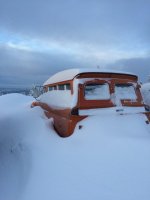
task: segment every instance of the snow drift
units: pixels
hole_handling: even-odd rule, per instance
[[[150,198],[150,143],[150,133],[149,126],[145,122],[145,115],[127,115],[123,116],[111,113],[108,115],[93,115],[82,121],[77,126],[74,134],[68,138],[60,138],[55,132],[52,127],[52,121],[45,118],[42,110],[38,107],[31,109],[30,106],[33,99],[24,95],[14,94],[6,95],[0,97],[0,154],[0,199],[11,200],[43,200],[47,200],[51,199],[56,200],[78,200],[85,199],[89,200],[93,199],[114,200],[118,199],[125,200],[149,200]],[[82,127],[80,130],[79,125]]]

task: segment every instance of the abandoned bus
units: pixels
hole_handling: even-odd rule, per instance
[[[56,131],[60,136],[65,137],[70,136],[73,132],[78,122],[82,120],[88,116],[98,112],[102,112],[106,113],[110,110],[117,114],[139,113],[147,115],[146,122],[149,123],[149,113],[145,111],[144,105],[140,91],[140,86],[138,83],[138,77],[133,74],[121,72],[107,71],[108,70],[103,71],[98,69],[70,69],[57,73],[48,79],[43,85],[45,91],[42,95],[38,97],[38,101],[32,103],[32,106],[39,106],[43,109],[45,113],[48,118],[53,118],[53,124]]]

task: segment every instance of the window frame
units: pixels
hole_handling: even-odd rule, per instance
[[[83,83],[79,84],[78,93],[78,101],[77,105],[81,108],[79,109],[87,109],[104,108],[113,107],[114,105],[112,101],[111,102],[111,97],[112,91],[111,82],[109,80],[95,79],[91,79],[93,80],[86,81],[82,84]],[[92,85],[92,83],[101,84],[107,83],[109,87],[110,99],[106,99],[94,100],[86,100],[84,97],[85,84],[86,85],[91,83]]]

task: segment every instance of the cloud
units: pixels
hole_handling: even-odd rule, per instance
[[[121,69],[137,73],[144,80],[149,70],[150,36],[150,14],[149,10],[150,4],[150,0],[128,0],[124,1],[118,0],[46,0],[33,0],[29,1],[19,0],[1,0],[0,5],[0,84],[4,83],[15,84],[21,84],[28,85],[34,82],[42,83],[49,76],[56,72],[67,68],[82,67],[94,67],[98,65],[105,67],[111,67],[117,69]]]
[[[83,60],[83,61],[77,58],[61,52],[62,53],[55,53],[49,54],[51,53],[34,52],[19,48],[14,48],[14,46],[10,45],[0,46],[0,84],[14,85],[18,84],[19,85],[31,85],[35,83],[41,84],[51,75],[63,69],[87,66],[89,67],[89,63]]]
[[[50,76],[59,71],[70,68],[81,67],[96,67],[96,63],[94,63],[94,59],[90,62],[87,60],[82,60],[82,58],[77,58],[72,56],[68,56],[68,54],[63,54],[62,52],[59,54],[48,54],[40,52],[35,52],[17,49],[13,47],[7,46],[0,46],[0,71],[1,69],[0,76],[0,83],[2,87],[2,85],[13,86],[31,86],[34,84],[41,84]],[[119,70],[126,71],[134,73],[138,75],[142,81],[146,81],[147,77],[150,73],[150,57],[137,58],[121,59],[117,60],[113,63],[109,63],[104,65],[104,66],[98,63],[97,65],[100,65],[100,67],[107,68],[115,70]]]
[[[109,68],[125,71],[133,73],[138,75],[139,76],[139,80],[143,82],[146,82],[148,79],[149,74],[150,76],[150,55],[149,57],[141,58],[137,58],[123,59],[119,60],[114,63],[110,65],[108,65]]]
[[[31,35],[32,37],[47,38],[56,39],[62,41],[69,41],[67,40],[94,43],[100,45],[105,45],[109,46],[115,44],[117,44],[124,40],[124,45],[131,40],[136,44],[136,40],[143,42],[148,39],[146,36],[149,25],[149,10],[150,2],[147,0],[142,1],[138,0],[131,1],[127,0],[126,1],[112,0],[65,0],[60,1],[58,0],[30,0],[32,1],[16,0],[12,1],[6,0],[1,0],[0,7],[0,19],[1,27],[17,32],[24,35]]]

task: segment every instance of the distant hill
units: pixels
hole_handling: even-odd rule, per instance
[[[0,87],[0,96],[3,95],[13,93],[18,93],[26,95],[30,95],[30,89],[28,88],[6,88],[2,87],[1,89]]]

